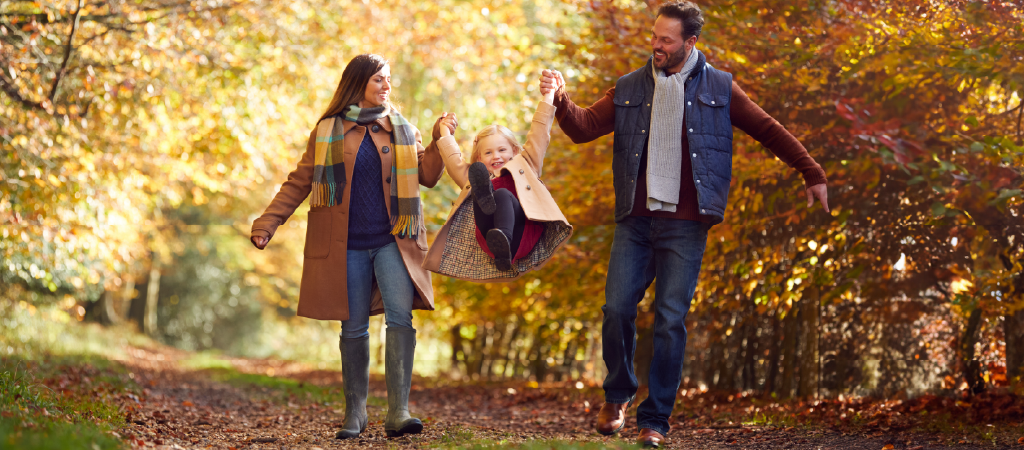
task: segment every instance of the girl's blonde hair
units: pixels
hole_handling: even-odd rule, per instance
[[[484,128],[478,132],[473,141],[473,148],[470,159],[471,162],[477,162],[480,158],[480,153],[479,142],[482,138],[493,135],[499,134],[506,138],[509,143],[513,148],[513,155],[516,156],[522,151],[522,146],[518,141],[512,131],[506,127],[499,125],[493,124]]]

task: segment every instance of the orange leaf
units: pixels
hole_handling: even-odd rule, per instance
[[[192,402],[188,401],[183,401],[182,404],[182,406],[191,407],[189,406],[194,406],[194,404]]]
[[[894,445],[890,444],[885,444],[887,445],[883,446],[882,450],[890,450],[894,449]]]

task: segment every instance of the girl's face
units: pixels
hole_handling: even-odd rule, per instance
[[[359,101],[359,108],[379,107],[387,102],[391,87],[391,77],[389,65],[385,65],[382,69],[373,75],[367,83],[363,101]]]
[[[514,147],[509,143],[508,139],[500,134],[493,134],[480,139],[477,144],[480,150],[479,157],[479,161],[485,165],[492,174],[500,175],[500,169],[511,159],[515,156]]]

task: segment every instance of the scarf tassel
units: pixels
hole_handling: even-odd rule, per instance
[[[415,216],[405,215],[396,216],[392,221],[394,226],[390,234],[401,237],[414,237],[416,234],[414,227],[417,222]]]
[[[329,183],[313,182],[310,204],[311,207],[326,207],[335,206],[337,203],[336,198],[337,186],[333,183]]]

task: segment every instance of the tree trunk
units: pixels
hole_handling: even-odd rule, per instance
[[[542,360],[543,356],[542,344],[545,338],[543,334],[546,324],[542,324],[536,329],[531,347],[527,354],[528,363],[530,370],[530,375],[534,377],[538,383],[543,381],[546,374],[546,362]]]
[[[516,376],[519,364],[518,357],[518,353],[519,349],[517,348],[516,341],[521,330],[521,320],[514,320],[513,328],[505,345],[503,354],[506,359],[505,367],[502,373],[504,378],[508,378],[510,376]]]
[[[765,378],[765,382],[762,391],[762,395],[767,395],[775,392],[777,375],[779,368],[779,336],[781,335],[780,324],[777,311],[771,316],[772,332],[768,339],[769,343],[769,351],[767,356],[769,360]]]
[[[981,362],[975,359],[975,343],[977,342],[982,316],[981,308],[975,308],[970,314],[961,344],[961,352],[963,360],[963,370],[964,378],[972,394],[978,394],[985,390],[985,382],[982,376],[982,371]]]
[[[592,330],[593,324],[588,322],[583,330],[591,330],[588,335],[587,352],[588,355],[586,365],[587,369],[587,373],[586,377],[593,380],[599,379],[600,367],[604,367],[602,359],[602,355],[598,355],[601,350],[600,346],[600,342],[597,337],[599,334],[596,330]],[[603,372],[600,377],[603,378]]]
[[[451,359],[451,369],[454,371],[460,371],[460,364],[463,365],[462,371],[464,368],[465,354],[463,348],[461,332],[462,324],[455,324],[450,331],[452,352]]]
[[[160,272],[160,264],[157,258],[154,257],[149,275],[143,325],[144,333],[150,336],[155,336],[158,331],[157,320],[157,310],[159,295],[159,289],[161,273]]]
[[[486,327],[483,325],[478,325],[473,339],[471,342],[471,354],[467,359],[467,364],[468,374],[471,379],[478,380],[481,374],[484,361],[484,355],[483,351],[486,344]]]
[[[806,398],[816,396],[819,370],[818,349],[818,336],[819,298],[817,286],[811,286],[804,291],[806,298],[801,301],[802,341],[799,391],[798,396]]]
[[[798,301],[792,305],[785,319],[785,327],[782,353],[783,359],[783,370],[780,393],[780,397],[784,398],[788,398],[792,395],[794,383],[794,374],[796,366],[796,350],[798,342],[797,335],[798,329],[800,324],[799,317],[801,303]]]
[[[122,276],[123,284],[122,290],[116,303],[115,309],[120,318],[128,321],[131,302],[136,295],[135,290],[135,277],[129,273]]]
[[[1017,385],[1021,382],[1022,368],[1024,365],[1024,310],[1019,310],[1003,317],[1003,324],[1005,339],[1005,350],[1007,373],[1007,378],[1013,385]]]
[[[735,353],[730,351],[730,342],[729,336],[724,336],[718,344],[720,348],[719,356],[716,361],[717,369],[717,377],[714,384],[715,389],[720,390],[733,390],[733,379],[735,375],[730,363]]]
[[[745,390],[754,390],[757,386],[756,355],[759,350],[757,333],[759,322],[753,300],[749,300],[747,313],[744,319],[746,323],[744,327],[745,331],[744,348],[744,361],[742,371],[742,388]]]
[[[120,323],[121,319],[117,312],[116,313],[114,294],[110,290],[105,290],[99,300],[95,310],[98,314],[98,321],[105,325],[114,325]]]
[[[1020,377],[1024,372],[1024,334],[1024,310],[1019,310],[1011,314],[1004,316],[1004,332],[1007,378],[1014,387],[1020,383]],[[1007,292],[1007,300],[1012,304],[1018,304],[1024,296],[1024,273],[1017,273],[1013,278],[1013,288],[1011,292]],[[1006,253],[1000,255],[1000,259],[1007,270],[1013,271],[1015,266],[1013,262]]]

